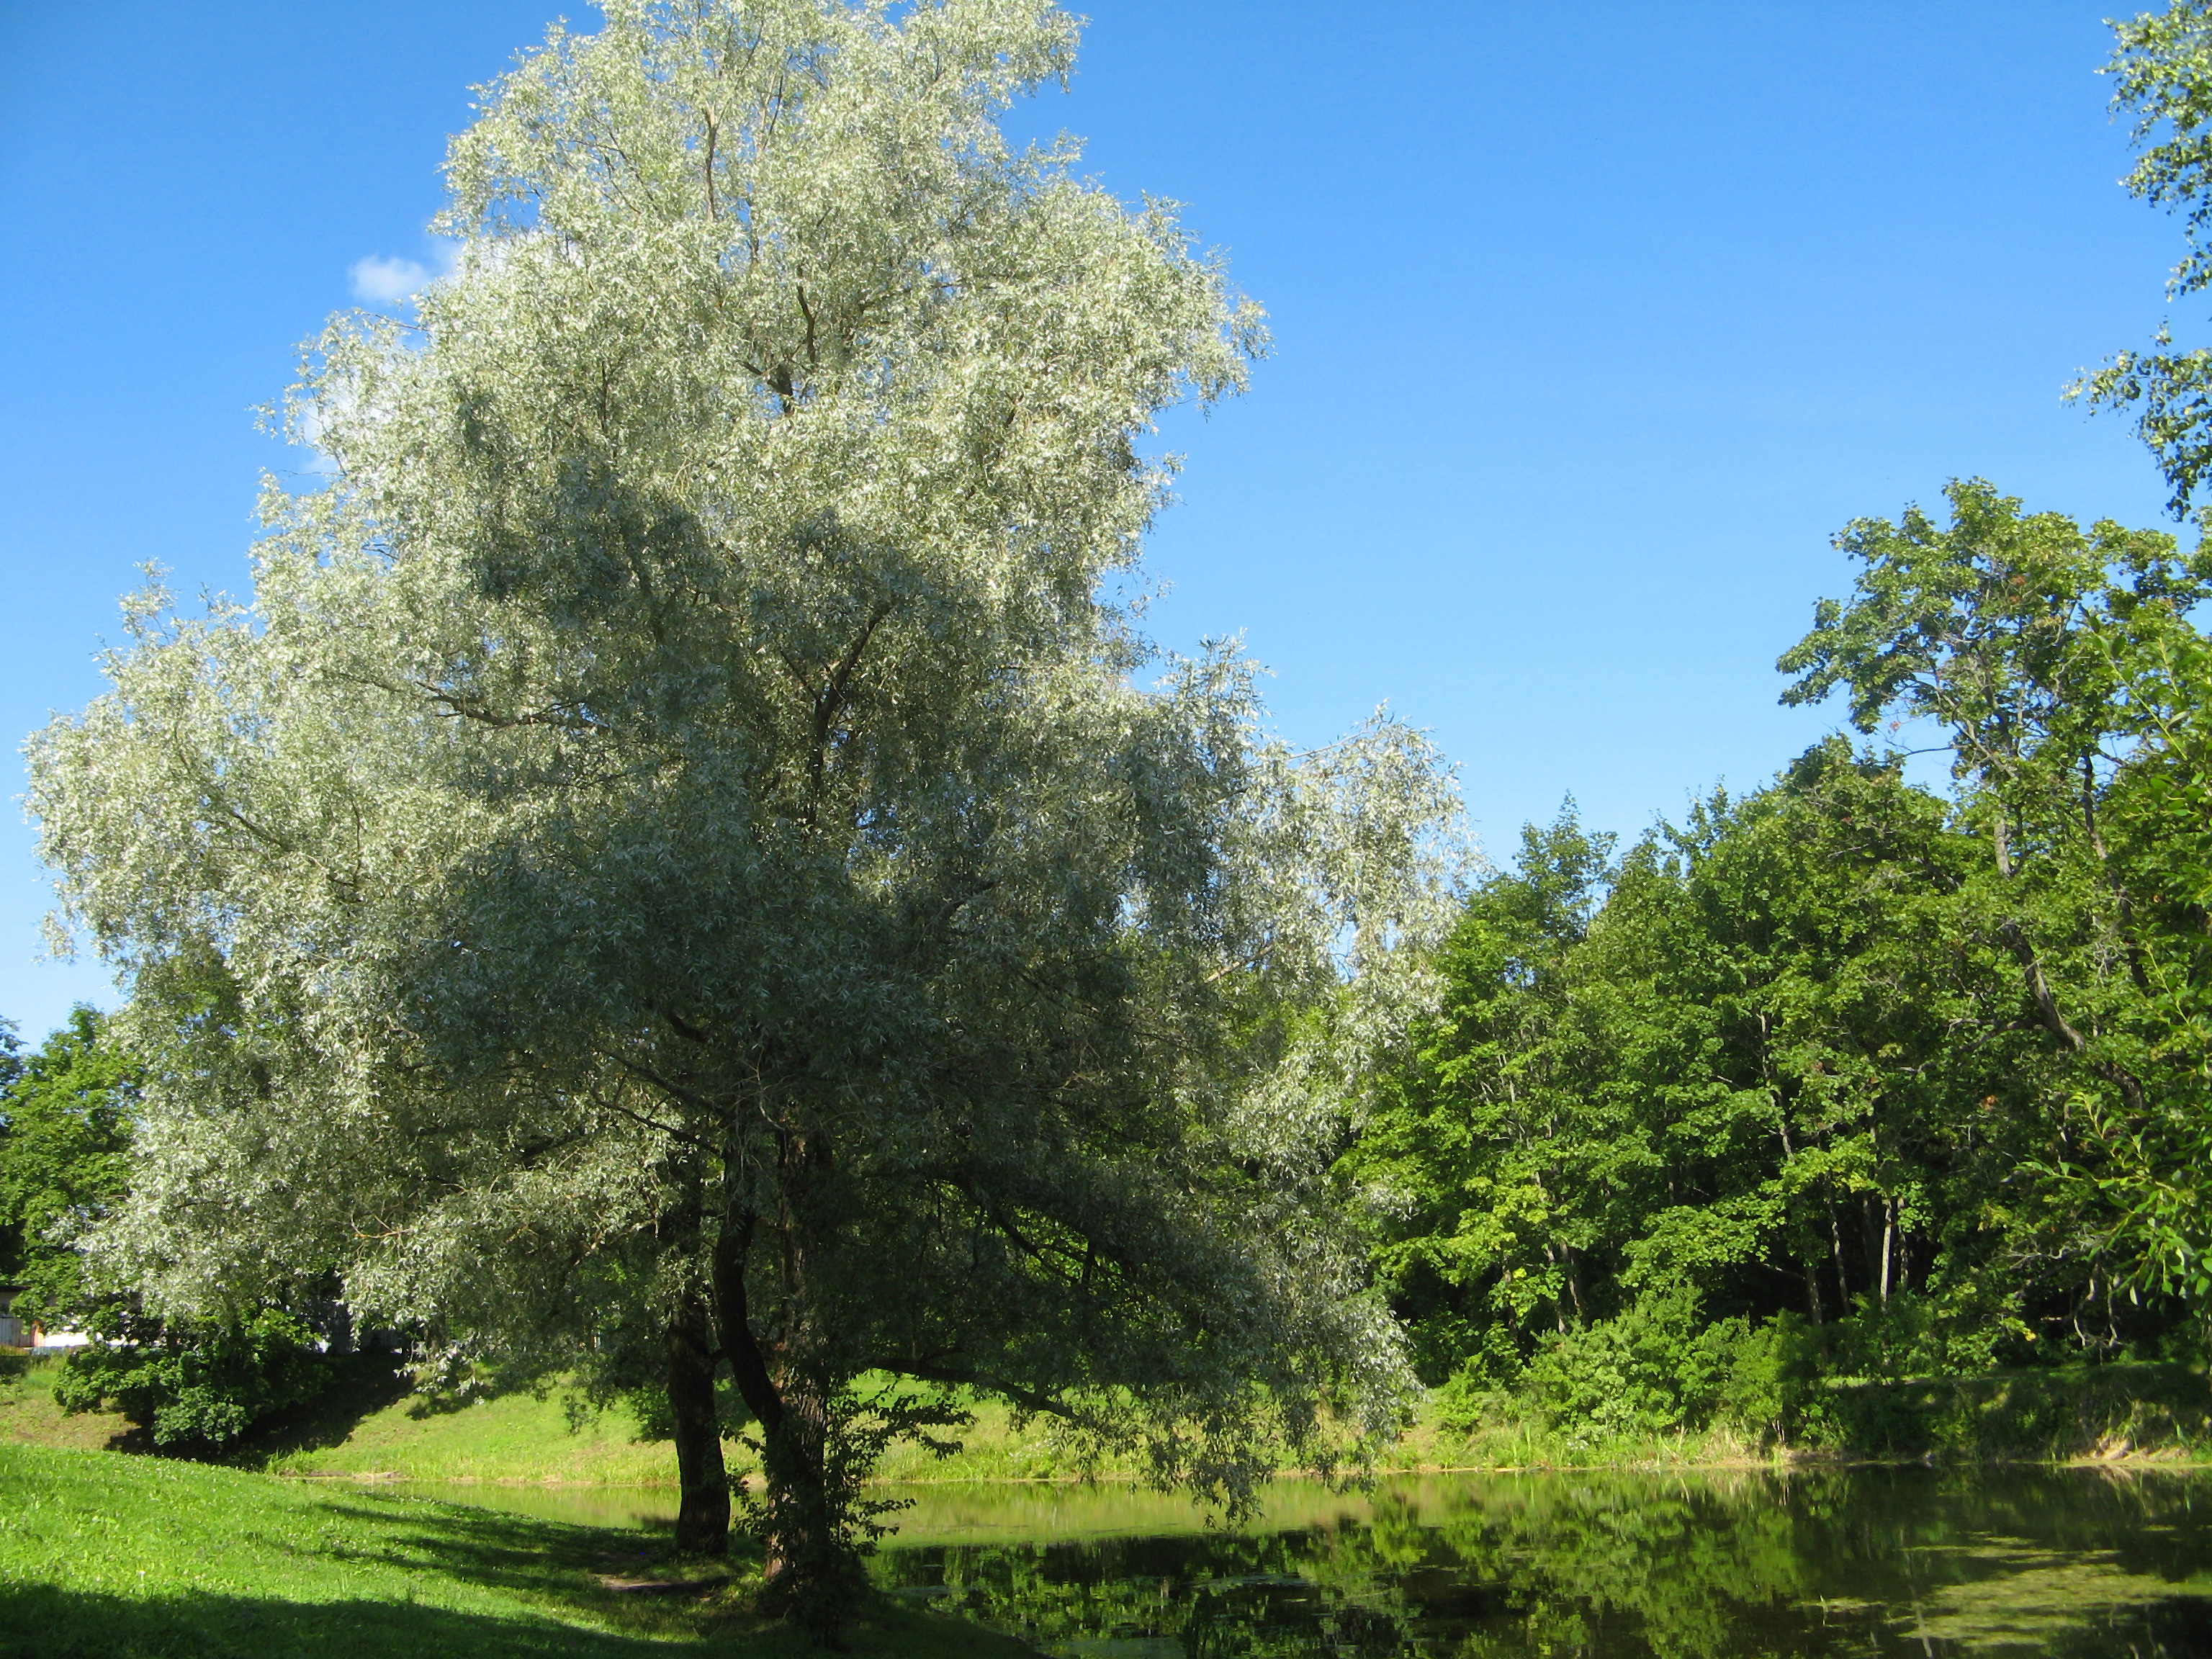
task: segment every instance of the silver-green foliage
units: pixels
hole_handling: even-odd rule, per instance
[[[68,915],[129,978],[132,1040],[164,1057],[149,1086],[133,1200],[103,1248],[179,1308],[337,1261],[356,1303],[496,1353],[544,1350],[588,1280],[654,1308],[710,1298],[726,1353],[752,1343],[775,1386],[817,1397],[866,1368],[984,1385],[1154,1449],[1161,1474],[1238,1489],[1275,1437],[1313,1455],[1321,1407],[1370,1437],[1395,1425],[1407,1371],[1323,1178],[1364,1076],[1431,991],[1423,958],[1452,905],[1453,795],[1435,755],[1389,720],[1304,757],[1262,738],[1248,672],[1226,652],[1175,663],[1149,690],[1125,588],[1170,469],[1139,447],[1164,406],[1237,392],[1264,333],[1160,202],[1133,211],[1068,173],[1073,148],[1012,150],[995,124],[1007,100],[1067,71],[1074,24],[1033,0],[942,0],[907,9],[811,0],[620,0],[596,36],[554,35],[492,88],[447,161],[459,264],[406,319],[340,318],[312,350],[283,418],[329,459],[327,489],[267,492],[252,600],[184,619],[156,588],[135,599],[108,695],[33,738],[32,801]]]
[[[2166,289],[2171,301],[2212,289],[2212,6],[2201,0],[2173,0],[2165,11],[2112,22],[2117,48],[2105,71],[2115,76],[2112,111],[2134,116],[2132,137],[2142,152],[2124,182],[2132,195],[2182,216],[2189,250],[2172,269]],[[2178,516],[2186,511],[2212,471],[2212,350],[2177,346],[2169,325],[2160,325],[2150,349],[2120,351],[2099,369],[2081,375],[2067,393],[2098,406],[2130,409],[2139,434],[2155,456],[2173,492],[2168,506]]]

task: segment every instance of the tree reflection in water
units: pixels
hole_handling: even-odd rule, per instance
[[[1387,1482],[1361,1500],[1286,1484],[1251,1530],[1206,1529],[1147,1495],[1123,1492],[929,1492],[876,1564],[879,1580],[895,1593],[947,1601],[1065,1659],[1275,1659],[1275,1656],[1563,1656],[1724,1659],[1757,1655],[1993,1654],[2212,1656],[2212,1481],[2183,1474],[2111,1475],[2094,1470],[1939,1470],[1912,1468],[1656,1476],[1595,1474],[1437,1478]]]

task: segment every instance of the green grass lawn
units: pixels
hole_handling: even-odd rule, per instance
[[[811,1651],[799,1632],[763,1624],[744,1609],[751,1561],[706,1568],[673,1559],[653,1534],[572,1526],[459,1506],[380,1495],[374,1488],[280,1480],[250,1471],[19,1443],[0,1443],[0,1655],[90,1659],[386,1659],[720,1653],[768,1659]],[[850,1632],[855,1653],[931,1659],[1012,1659],[1031,1650],[958,1620],[884,1602]]]
[[[300,1475],[384,1475],[425,1480],[489,1480],[623,1486],[675,1484],[675,1455],[671,1443],[639,1439],[637,1420],[618,1403],[599,1412],[580,1412],[574,1397],[557,1390],[541,1398],[520,1392],[447,1408],[411,1395],[389,1398],[362,1412],[335,1401],[242,1446],[236,1460],[270,1472]],[[1043,1423],[1014,1432],[1005,1407],[988,1401],[977,1405],[977,1421],[963,1454],[945,1462],[915,1444],[896,1445],[880,1463],[877,1477],[885,1480],[1050,1479],[1079,1472]],[[750,1472],[758,1462],[750,1448],[732,1438],[724,1444],[732,1471]]]
[[[584,1410],[573,1395],[556,1389],[539,1397],[523,1391],[462,1403],[414,1396],[388,1370],[367,1360],[348,1360],[324,1396],[252,1433],[222,1460],[234,1466],[283,1474],[622,1486],[674,1485],[675,1454],[668,1443],[641,1440],[635,1418],[619,1403],[600,1411]],[[912,1443],[895,1446],[878,1467],[878,1479],[890,1481],[1057,1479],[1085,1472],[1043,1421],[1015,1431],[1005,1406],[984,1400],[963,1453],[945,1461]],[[130,1423],[115,1413],[64,1416],[52,1395],[59,1359],[46,1356],[0,1377],[0,1442],[143,1450]],[[743,1473],[757,1465],[751,1449],[733,1438],[724,1445],[730,1468]]]

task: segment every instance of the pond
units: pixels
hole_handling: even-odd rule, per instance
[[[2212,1477],[2155,1471],[1908,1467],[1645,1474],[1595,1473],[1437,1476],[1383,1481],[1368,1494],[1336,1495],[1302,1482],[1276,1484],[1262,1515],[1242,1529],[1207,1527],[1187,1503],[1121,1486],[938,1486],[906,1489],[915,1504],[873,1565],[890,1592],[945,1606],[1029,1639],[1058,1659],[1275,1659],[1275,1656],[1577,1656],[1745,1659],[1759,1655],[2096,1656],[2212,1659]],[[669,1493],[446,1487],[437,1496],[608,1525],[664,1523]]]

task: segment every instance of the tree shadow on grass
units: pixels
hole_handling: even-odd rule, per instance
[[[614,1659],[668,1650],[664,1641],[576,1628],[547,1618],[500,1618],[398,1601],[355,1600],[302,1603],[193,1592],[148,1600],[80,1592],[52,1585],[0,1584],[0,1656],[25,1659]]]
[[[365,1498],[317,1504],[295,1516],[281,1544],[288,1559],[390,1571],[395,1591],[389,1599],[287,1600],[279,1588],[264,1598],[180,1589],[141,1597],[73,1589],[64,1583],[0,1583],[0,1659],[19,1655],[238,1659],[385,1659],[385,1656],[578,1656],[581,1659],[683,1650],[710,1641],[714,1651],[781,1652],[774,1631],[765,1644],[744,1640],[765,1628],[725,1591],[736,1575],[725,1567],[721,1584],[672,1558],[666,1542],[649,1534],[584,1528],[438,1503]],[[418,1594],[439,1600],[441,1585],[465,1585],[514,1597],[512,1608],[485,1613],[424,1604]],[[624,1592],[606,1584],[616,1572],[682,1580],[675,1594]]]
[[[410,1394],[412,1385],[391,1355],[361,1353],[329,1361],[325,1386],[313,1399],[270,1414],[234,1441],[217,1444],[195,1439],[157,1445],[149,1424],[129,1423],[107,1437],[106,1450],[252,1469],[291,1453],[325,1449],[343,1445],[363,1420]]]
[[[12,1559],[13,1577],[0,1581],[0,1658],[60,1656],[123,1659],[384,1659],[384,1656],[583,1656],[708,1651],[751,1659],[797,1659],[811,1652],[804,1633],[761,1619],[747,1605],[759,1552],[742,1537],[723,1564],[677,1557],[665,1532],[588,1526],[358,1489],[339,1495],[284,1483],[275,1492],[227,1476],[143,1495],[166,1503],[120,1535],[141,1547],[103,1560],[100,1589],[73,1584],[66,1522],[72,1509],[128,1519],[130,1492],[106,1480],[71,1494],[65,1468],[52,1455],[45,1547]],[[854,1652],[912,1659],[981,1659],[1035,1651],[975,1627],[874,1598],[854,1631]]]
[[[818,1652],[800,1632],[781,1626],[693,1640],[607,1632],[527,1616],[497,1617],[397,1601],[360,1599],[303,1603],[194,1592],[156,1599],[137,1599],[46,1585],[0,1583],[0,1659],[635,1659],[691,1651],[729,1656],[729,1659],[817,1659]],[[850,1631],[854,1659],[1021,1659],[1039,1650],[1012,1638],[951,1620],[890,1607]]]
[[[343,1444],[362,1421],[411,1393],[413,1384],[394,1355],[362,1352],[328,1361],[327,1382],[313,1398],[277,1413],[258,1423],[230,1446],[204,1460],[239,1467],[258,1468],[289,1454],[331,1449]]]
[[[804,1632],[750,1613],[746,1592],[757,1586],[762,1556],[757,1540],[733,1532],[725,1561],[678,1557],[668,1532],[591,1527],[438,1501],[362,1494],[327,1500],[322,1508],[343,1525],[352,1541],[322,1545],[323,1557],[427,1574],[528,1599],[548,1612],[623,1631],[624,1638],[683,1647],[696,1641],[714,1650],[756,1656],[817,1654]],[[1012,1659],[1037,1652],[1024,1642],[871,1591],[865,1597],[849,1633],[854,1654],[895,1654],[912,1659]]]
[[[727,1560],[704,1562],[676,1557],[667,1532],[591,1527],[438,1501],[361,1494],[325,1499],[321,1509],[345,1526],[344,1542],[327,1541],[317,1552],[329,1559],[374,1564],[536,1598],[579,1615],[654,1629],[696,1628],[726,1619],[728,1608],[702,1607],[700,1594],[666,1601],[608,1589],[604,1578],[663,1579],[715,1589],[732,1585],[761,1560],[757,1547],[741,1534],[732,1536]]]

